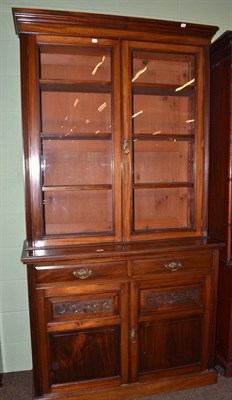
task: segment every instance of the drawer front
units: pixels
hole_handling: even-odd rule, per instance
[[[57,292],[55,288],[49,291],[49,293],[45,293],[44,298],[46,310],[46,316],[47,322],[60,322],[78,320],[99,319],[103,319],[111,317],[115,317],[119,318],[120,312],[119,308],[120,306],[120,290],[116,289],[102,290],[99,294],[99,289],[94,289],[88,284],[86,287],[85,293],[80,292],[73,287],[68,288],[62,292]]]
[[[106,262],[88,263],[71,265],[49,266],[35,266],[36,274],[36,283],[39,284],[53,282],[51,283],[60,282],[70,281],[85,282],[90,282],[99,279],[112,279],[123,278],[127,276],[127,264],[125,261],[119,262]]]
[[[186,310],[189,308],[203,308],[204,300],[204,289],[205,283],[203,279],[201,282],[196,282],[194,285],[189,282],[181,285],[176,285],[164,287],[161,288],[150,284],[149,287],[143,287],[139,292],[140,315],[149,314],[153,312],[168,311],[173,310],[180,309],[184,308]]]
[[[162,273],[168,276],[174,273],[179,275],[188,272],[206,271],[210,271],[213,266],[213,253],[209,252],[200,254],[201,253],[195,254],[197,253],[192,254],[187,252],[185,253],[177,253],[169,254],[165,257],[163,256],[150,259],[134,260],[132,264],[132,275],[143,277],[147,275],[158,274]]]

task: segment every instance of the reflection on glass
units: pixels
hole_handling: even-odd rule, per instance
[[[180,86],[175,89],[175,92],[178,92],[184,89],[189,86],[195,82],[195,78],[194,78]]]
[[[75,191],[67,190],[65,191],[48,191],[44,192],[45,231],[45,235],[58,234],[71,234],[112,232],[113,228],[112,211],[112,190],[97,190]]]
[[[143,133],[169,135],[167,136],[178,135],[185,135],[194,134],[194,130],[195,126],[194,121],[194,115],[195,111],[193,106],[195,97],[193,96],[189,97],[181,96],[164,96],[142,95],[134,95],[133,98],[133,130],[135,134],[139,134]]]
[[[168,229],[192,228],[193,215],[193,188],[179,188],[138,189],[134,189],[134,207],[135,211],[134,226],[134,230],[155,229],[157,230]]]
[[[135,74],[132,79],[132,82],[135,82],[140,76],[141,75],[145,72],[146,72],[148,67],[147,67],[146,63],[147,64],[144,60],[143,63],[143,64],[146,66],[138,70]]]
[[[82,81],[111,81],[111,69],[110,65],[111,61],[111,52],[110,48],[104,48],[92,46],[87,47],[74,45],[55,46],[55,45],[51,46],[48,45],[40,47],[40,49],[41,79],[58,79]]]
[[[111,184],[111,141],[105,140],[90,141],[82,140],[43,140],[43,160],[44,182],[44,186],[55,185],[79,185],[102,184]]]
[[[178,141],[174,140],[170,141],[154,141],[134,140],[134,183],[140,183],[171,182],[189,182],[193,181],[193,142],[189,141]]]
[[[95,75],[98,71],[101,66],[102,66],[105,61],[105,57],[106,59],[105,55],[103,56],[102,57],[101,61],[97,63],[97,64],[92,71],[92,75]]]
[[[42,92],[41,96],[42,108],[42,129],[43,133],[60,133],[67,136],[77,133],[83,134],[90,133],[94,135],[110,133],[111,131],[111,95],[104,93],[84,93],[62,92]]]
[[[175,85],[183,85],[187,82],[194,78],[195,61],[193,55],[164,53],[164,52],[134,50],[132,54],[133,60],[133,69],[132,82],[141,83],[153,83]]]

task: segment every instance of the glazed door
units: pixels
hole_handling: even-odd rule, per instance
[[[201,67],[203,54],[201,48],[158,44],[126,42],[124,46],[123,70],[124,94],[124,159],[125,163],[124,206],[125,236],[129,240],[202,235],[203,189],[203,113],[203,82],[204,72]]]
[[[32,234],[38,242],[43,238],[43,243],[62,243],[66,244],[76,242],[80,243],[115,241],[121,240],[121,168],[120,161],[121,153],[120,130],[120,50],[118,41],[92,38],[52,37],[36,36],[36,63],[31,65],[37,78],[38,99],[34,105],[37,115],[36,121],[31,128],[30,162],[32,193],[31,203],[32,213]]]
[[[80,390],[86,388],[94,388],[98,386],[116,386],[128,382],[128,354],[127,303],[128,293],[127,284],[80,284],[66,287],[62,287],[42,289],[38,291],[38,299],[40,310],[44,310],[41,314],[39,323],[40,327],[39,335],[40,339],[39,362],[44,393],[56,393],[62,387],[62,391],[73,390]]]
[[[131,318],[131,335],[130,339],[131,345],[132,362],[131,369],[133,382],[139,381],[142,382],[152,379],[181,374],[194,372],[203,370],[207,368],[209,324],[208,317],[208,311],[210,307],[209,297],[211,280],[210,276],[187,279],[179,279],[177,284],[164,279],[162,282],[157,279],[139,283],[135,282],[132,286],[132,301],[135,305],[135,311]]]

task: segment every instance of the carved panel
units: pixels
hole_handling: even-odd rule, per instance
[[[84,315],[101,313],[108,312],[113,312],[114,308],[114,302],[112,298],[105,298],[101,299],[88,300],[76,301],[66,301],[58,303],[53,303],[53,317],[67,316],[74,315]]]
[[[188,304],[190,303],[199,304],[200,295],[199,294],[199,288],[190,288],[186,289],[179,289],[172,292],[170,291],[159,293],[150,293],[146,294],[145,299],[145,307],[155,307],[166,306],[182,304]]]

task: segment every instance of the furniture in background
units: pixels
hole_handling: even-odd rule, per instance
[[[25,166],[26,222],[27,235],[21,260],[27,265],[32,341],[35,399],[125,399],[164,391],[184,389],[216,382],[217,376],[214,365],[215,323],[217,298],[219,243],[207,237],[208,193],[209,63],[210,41],[217,27],[128,17],[29,9],[14,9],[15,26],[20,39],[23,135]]]
[[[3,368],[2,356],[1,347],[1,337],[0,339],[0,387],[2,386],[2,382]]]
[[[232,376],[232,256],[231,252],[232,244],[232,238],[231,234],[232,224],[232,31],[227,31],[214,42],[211,47],[211,149],[210,170],[209,225],[209,234],[213,237],[224,242],[226,246],[221,253],[219,280],[218,308],[217,323],[216,348],[216,363],[224,369],[226,377]]]

